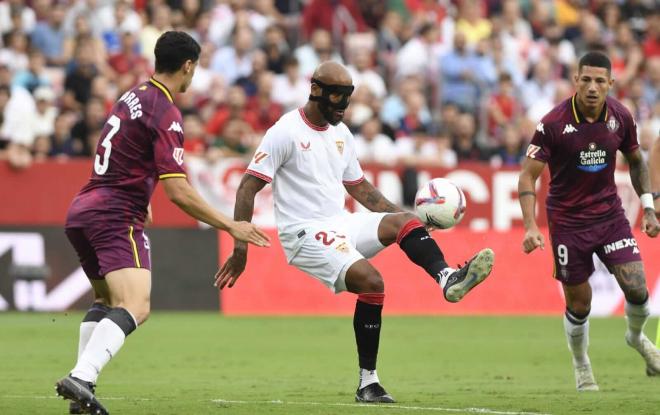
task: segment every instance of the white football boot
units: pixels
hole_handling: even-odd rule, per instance
[[[599,391],[599,388],[595,380],[591,366],[590,362],[588,361],[584,364],[576,365],[574,361],[574,369],[576,384],[576,388],[578,392],[589,391]]]
[[[642,333],[638,339],[634,339],[630,332],[626,332],[625,338],[628,345],[637,351],[642,356],[646,363],[646,374],[649,376],[660,376],[660,350],[649,340],[647,336]]]

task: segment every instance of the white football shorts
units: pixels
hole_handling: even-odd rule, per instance
[[[340,215],[321,220],[304,223],[291,234],[279,236],[290,240],[294,237],[298,239],[290,253],[286,252],[290,264],[319,280],[334,292],[338,293],[346,290],[345,275],[350,266],[361,259],[372,257],[386,247],[378,240],[378,228],[381,221],[387,213],[365,212],[351,213],[347,212]]]

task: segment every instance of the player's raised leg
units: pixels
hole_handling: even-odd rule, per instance
[[[581,283],[573,285],[563,284],[563,289],[566,302],[566,309],[564,317],[564,326],[568,347],[572,354],[572,361],[575,373],[576,387],[578,391],[598,391],[599,389],[594,377],[588,353],[589,339],[589,317],[592,294],[591,287],[587,280]]]
[[[376,370],[376,366],[381,326],[381,317],[385,295],[383,279],[378,271],[366,259],[360,259],[349,267],[345,276],[345,282],[347,290],[358,295],[354,315],[353,324],[358,352],[360,369],[359,384],[355,398],[357,402],[376,403],[395,403],[394,398],[381,386]]]
[[[626,298],[625,311],[627,326],[625,337],[627,344],[634,349],[642,356],[646,363],[646,373],[650,376],[656,376],[660,375],[660,351],[653,343],[643,332],[644,327],[650,314],[648,302],[649,295],[647,289],[643,265],[641,261],[629,262],[608,267],[615,276]]]
[[[490,248],[483,249],[457,269],[449,267],[442,252],[435,241],[429,234],[422,222],[414,215],[410,213],[395,213],[385,215],[379,226],[378,233],[380,241],[386,246],[394,242],[398,243],[400,247],[412,262],[425,269],[427,273],[439,283],[447,301],[458,302],[471,290],[485,279],[491,272],[494,260],[494,253]]]

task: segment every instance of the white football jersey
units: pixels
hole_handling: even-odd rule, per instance
[[[247,169],[248,173],[272,184],[276,222],[281,235],[286,232],[293,232],[302,223],[324,219],[340,214],[344,211],[345,199],[345,184],[357,184],[364,180],[364,175],[356,155],[354,139],[346,125],[341,123],[336,126],[328,125],[321,127],[316,126],[307,120],[302,109],[297,109],[283,115],[266,133]],[[284,245],[288,241],[281,240]]]

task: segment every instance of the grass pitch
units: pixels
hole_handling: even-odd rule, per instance
[[[350,317],[225,317],[211,313],[154,313],[149,322],[129,337],[123,349],[104,370],[96,393],[112,414],[387,414],[483,413],[488,414],[660,414],[660,378],[645,377],[643,361],[625,343],[623,318],[592,319],[590,356],[601,392],[577,394],[560,317],[384,317],[378,370],[382,383],[400,403],[389,406],[355,405],[353,396],[357,383],[357,360]],[[54,397],[53,383],[71,369],[75,360],[80,313],[42,314],[0,313],[0,414],[67,414],[68,403]],[[656,319],[651,320],[646,334],[655,339]]]

